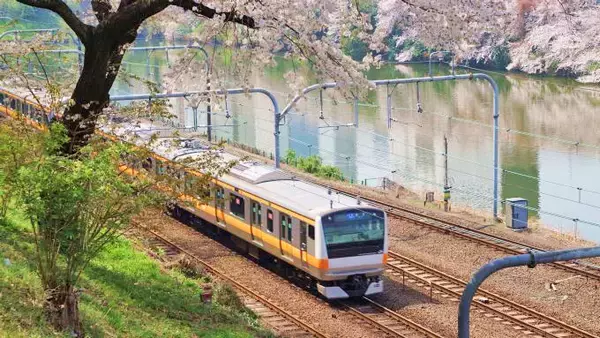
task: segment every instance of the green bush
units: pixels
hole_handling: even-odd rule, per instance
[[[507,45],[505,43],[504,45],[496,46],[493,49],[491,54],[492,66],[495,68],[505,70],[510,63],[511,62],[510,51]]]
[[[597,70],[600,69],[600,62],[596,61],[591,61],[593,62],[588,63],[587,67],[586,67],[589,72],[592,72]]]
[[[245,308],[243,303],[233,288],[228,284],[217,284],[214,289],[213,295],[213,299],[214,303],[218,304],[225,307],[235,310],[241,310]]]
[[[367,54],[370,51],[367,44],[354,35],[347,38],[342,38],[342,49],[345,54],[350,56],[353,60],[361,62]]]
[[[285,162],[289,165],[296,167],[301,170],[308,173],[313,174],[316,176],[328,179],[337,180],[343,181],[345,178],[341,170],[335,166],[327,165],[322,164],[322,159],[316,155],[312,155],[307,157],[303,157],[297,156],[296,152],[292,149],[288,149],[285,156]]]

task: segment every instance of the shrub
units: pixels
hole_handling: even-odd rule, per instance
[[[222,306],[227,307],[233,309],[246,309],[243,303],[233,288],[228,284],[217,284],[213,290],[213,302]]]
[[[312,155],[307,157],[303,157],[297,156],[295,150],[288,149],[286,153],[285,160],[287,164],[298,168],[305,172],[324,178],[343,181],[345,179],[343,174],[341,170],[335,166],[327,165],[322,165],[322,159],[316,155]]]
[[[503,44],[505,45],[495,46],[492,51],[491,57],[494,68],[505,70],[508,65],[511,62],[510,51],[507,45]]]

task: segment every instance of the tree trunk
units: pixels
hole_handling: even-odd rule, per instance
[[[49,322],[58,330],[67,332],[76,337],[84,337],[84,330],[79,315],[78,296],[74,291],[72,286],[61,286],[47,292],[48,295],[44,309]]]
[[[109,92],[119,71],[124,53],[123,46],[135,39],[135,35],[125,34],[116,39],[97,30],[86,44],[85,56],[83,68],[71,98],[74,104],[66,109],[64,115],[64,124],[67,130],[70,140],[62,150],[67,154],[74,154],[83,146],[87,144],[95,129],[97,120],[100,115],[109,102]]]

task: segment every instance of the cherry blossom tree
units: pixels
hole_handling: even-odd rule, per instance
[[[71,96],[72,104],[65,110],[65,122],[71,140],[65,150],[71,154],[85,144],[95,128],[98,118],[109,103],[109,91],[118,75],[125,52],[134,41],[145,23],[153,22],[167,30],[172,30],[179,26],[200,27],[192,37],[199,45],[207,44],[217,37],[230,50],[228,76],[236,76],[248,83],[250,69],[260,69],[275,62],[274,52],[308,61],[323,79],[354,85],[356,90],[367,87],[362,71],[368,66],[378,62],[377,56],[386,49],[385,39],[394,28],[400,26],[403,30],[402,38],[417,37],[429,46],[451,49],[459,55],[481,42],[482,34],[502,33],[541,0],[487,0],[481,1],[459,0],[438,1],[430,0],[377,0],[377,27],[371,27],[370,15],[361,11],[361,0],[208,0],[90,0],[91,13],[77,13],[63,0],[15,0],[23,4],[49,10],[59,15],[86,47],[83,68]],[[195,76],[208,76],[213,84],[223,77],[216,68],[214,73],[203,74],[184,59],[172,68],[165,87],[178,89],[180,74],[198,73]],[[366,42],[374,53],[368,53],[362,62],[355,62],[341,51],[340,40],[351,35]],[[583,0],[551,0],[565,9]]]
[[[202,18],[202,34],[197,39],[204,42],[218,35],[224,37],[226,45],[251,50],[251,54],[259,50],[269,52],[285,49],[296,52],[313,63],[327,75],[341,81],[350,82],[361,77],[359,65],[343,54],[333,41],[336,37],[332,30],[343,33],[353,28],[368,26],[368,22],[351,2],[343,1],[290,0],[284,1],[267,0],[257,1],[222,0],[206,1],[184,0],[91,0],[92,14],[77,14],[64,0],[16,0],[22,4],[49,10],[59,15],[73,31],[85,47],[85,57],[82,71],[71,96],[72,104],[64,112],[64,121],[70,140],[64,149],[68,153],[73,153],[87,143],[96,126],[97,119],[109,102],[109,91],[115,81],[128,46],[134,42],[142,25],[153,16],[163,12],[162,20],[179,22]],[[272,59],[265,53],[253,58],[257,64],[271,63]],[[238,58],[235,62],[244,63],[247,69],[247,62]]]

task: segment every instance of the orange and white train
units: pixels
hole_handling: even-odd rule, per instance
[[[375,294],[383,291],[383,283],[381,279],[387,258],[388,242],[388,225],[386,212],[350,196],[336,193],[327,188],[298,179],[289,173],[258,162],[241,161],[226,174],[214,180],[209,200],[186,196],[192,203],[180,203],[175,210],[179,217],[194,218],[200,226],[213,226],[229,234],[235,243],[246,252],[258,259],[273,261],[288,274],[302,280],[329,300]],[[170,163],[201,156],[208,148],[199,141],[190,139],[177,139],[180,147],[173,147],[172,138],[157,142],[153,149],[155,155],[143,163],[128,163],[138,169],[152,170],[159,174],[165,174]],[[8,115],[21,114],[42,125],[50,120],[46,111],[32,102],[0,88],[0,112]],[[186,180],[202,174],[198,169],[186,168],[182,176]],[[236,160],[234,155],[222,151],[221,155],[225,161]],[[130,131],[134,128],[139,128],[138,135],[144,136],[143,126],[128,126]]]

